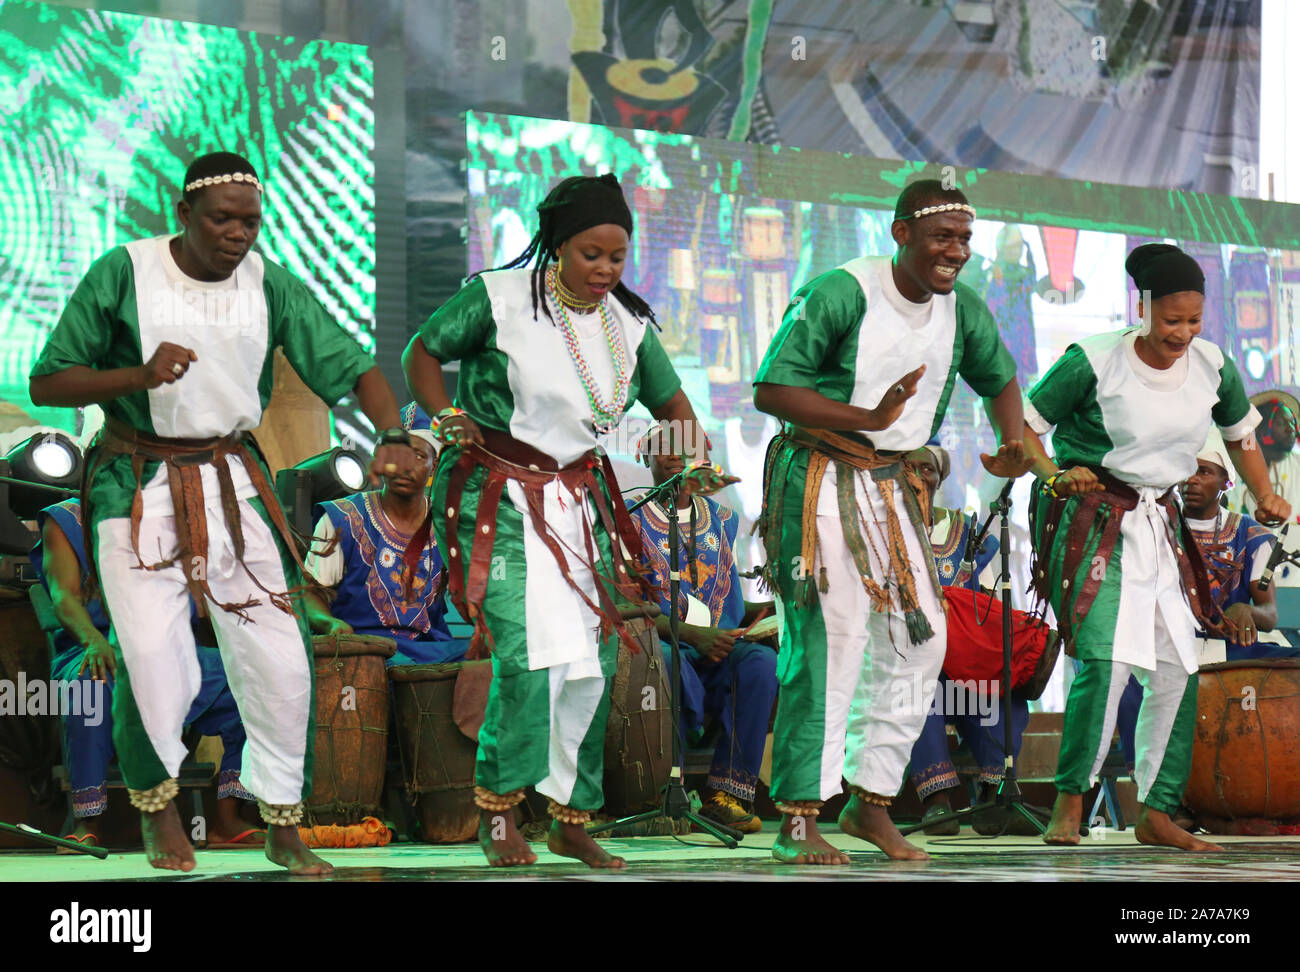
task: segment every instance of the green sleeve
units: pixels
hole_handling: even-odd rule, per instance
[[[769,383],[816,389],[827,368],[827,359],[860,324],[866,312],[866,299],[855,277],[846,270],[836,269],[818,276],[797,291],[786,311],[781,325],[768,348],[754,379],[755,383]]]
[[[1252,405],[1246,394],[1239,371],[1232,358],[1225,354],[1220,371],[1220,383],[1218,389],[1218,401],[1212,409],[1212,417],[1216,425],[1222,428],[1229,428],[1241,422],[1250,412]]]
[[[1028,394],[1029,401],[1048,424],[1054,426],[1086,403],[1095,394],[1096,376],[1084,350],[1077,344],[1071,344],[1061,356],[1034,386]]]
[[[117,247],[94,262],[75,290],[30,372],[31,377],[49,375],[73,366],[101,367],[119,339],[120,308],[125,303],[134,303],[134,276],[130,257],[125,247]]]
[[[638,349],[634,383],[638,384],[637,400],[652,412],[670,400],[681,387],[681,381],[660,341],[654,325],[647,325]]]
[[[957,308],[959,324],[962,330],[962,356],[958,366],[958,373],[979,396],[986,398],[996,397],[1016,376],[1016,364],[1000,336],[996,322],[984,301],[965,285],[959,285]]]
[[[486,349],[495,328],[490,298],[483,280],[479,276],[464,286],[426,320],[417,333],[428,352],[442,363],[464,359]]]
[[[332,407],[354,389],[359,378],[376,365],[372,357],[364,352],[353,337],[328,313],[302,282],[278,265],[265,260],[264,291],[268,308],[271,348],[281,348],[292,367],[315,394]],[[263,380],[271,381],[270,367],[264,370]]]

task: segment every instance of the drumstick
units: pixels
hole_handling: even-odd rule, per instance
[[[738,640],[744,639],[758,624],[761,621],[767,617],[769,613],[769,609],[765,606],[750,625],[737,633],[734,637]]]

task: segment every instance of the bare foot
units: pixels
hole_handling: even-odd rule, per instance
[[[564,824],[554,819],[547,840],[547,847],[555,854],[577,859],[593,868],[621,869],[627,867],[625,859],[611,855],[598,845],[586,831],[584,825],[574,824]]]
[[[1043,836],[1044,843],[1055,845],[1077,845],[1080,841],[1079,827],[1082,815],[1082,794],[1071,794],[1059,791],[1047,829]]]
[[[1173,847],[1192,852],[1205,852],[1222,851],[1223,847],[1199,839],[1174,824],[1168,814],[1143,805],[1135,830],[1137,840],[1143,844]]]
[[[929,855],[906,840],[899,832],[889,815],[886,807],[868,803],[853,795],[840,815],[838,823],[842,831],[875,844],[892,860],[929,860]]]
[[[153,813],[141,813],[141,829],[146,855],[151,866],[158,869],[177,870],[187,872],[194,869],[196,863],[193,849],[186,836],[174,803],[170,801],[163,810]]]
[[[850,863],[848,855],[829,844],[820,834],[816,825],[816,818],[811,816],[787,814],[783,816],[781,829],[772,849],[773,858],[780,863],[803,865],[846,865]]]
[[[478,834],[479,842],[491,867],[507,867],[534,864],[538,858],[517,830],[513,810],[493,811],[481,810]]]
[[[291,874],[316,876],[333,874],[333,866],[316,855],[303,843],[297,827],[290,825],[272,825],[268,827],[265,848],[265,855],[271,862],[287,868]]]

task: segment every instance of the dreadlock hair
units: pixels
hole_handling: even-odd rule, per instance
[[[897,200],[894,216],[894,220],[907,219],[913,213],[928,206],[955,203],[969,205],[969,201],[961,190],[954,188],[946,188],[939,179],[922,179],[910,183],[904,187]]]
[[[182,186],[187,186],[197,180],[213,177],[238,173],[258,178],[256,171],[248,161],[238,154],[227,152],[215,152],[200,157],[194,160],[186,170]],[[197,187],[182,193],[183,200],[192,205],[203,191],[204,187]]]
[[[531,275],[531,290],[534,320],[539,308],[554,323],[549,307],[545,299],[545,275],[557,250],[568,238],[560,239],[557,231],[558,213],[565,207],[573,204],[574,190],[594,182],[603,181],[616,187],[617,183],[611,174],[599,177],[575,176],[565,178],[552,189],[538,207],[539,227],[524,251],[507,263],[491,270],[513,269],[533,264]],[[611,292],[630,312],[658,327],[654,313],[646,301],[620,280]],[[466,280],[473,281],[486,271],[478,271]]]

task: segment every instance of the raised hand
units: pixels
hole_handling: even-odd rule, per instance
[[[906,401],[916,394],[917,384],[925,372],[926,366],[922,365],[901,378],[886,391],[879,404],[873,409],[869,409],[870,422],[865,428],[869,431],[888,429],[899,417],[903,411]]]
[[[170,384],[182,378],[191,363],[197,361],[197,355],[193,350],[170,342],[161,342],[151,357],[141,368],[142,381],[144,389],[153,389],[165,384]]]
[[[1286,500],[1274,493],[1270,493],[1258,500],[1254,518],[1264,526],[1276,526],[1289,521],[1292,514],[1292,508]]]
[[[1006,479],[1018,478],[1032,467],[1034,460],[1027,455],[1022,442],[1017,440],[1011,440],[1002,444],[994,455],[980,454],[980,459],[985,468],[993,475]]]

